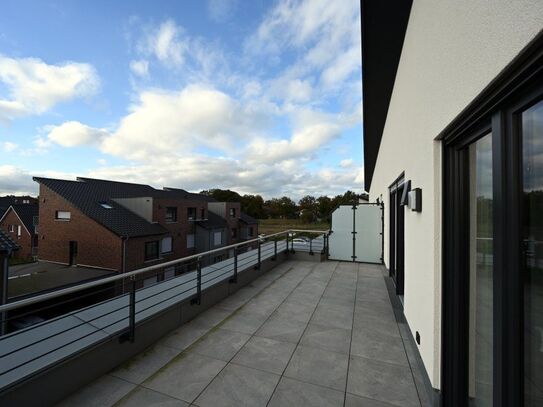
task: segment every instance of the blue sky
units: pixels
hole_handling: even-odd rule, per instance
[[[184,1],[7,1],[3,2],[0,29],[0,194],[37,192],[30,176],[37,175],[67,178],[87,176],[198,190],[217,187],[234,189],[243,193],[260,193],[267,198],[287,194],[297,198],[306,194],[336,194],[348,189],[363,189],[362,150],[360,23],[359,1],[353,0],[334,2],[319,0],[238,1],[234,0]]]

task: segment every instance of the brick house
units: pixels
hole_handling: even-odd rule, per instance
[[[19,196],[9,195],[0,197],[0,218],[4,214],[7,209],[12,205],[27,204],[37,204],[38,200],[37,198],[25,195],[26,196]]]
[[[0,218],[0,229],[19,245],[20,249],[12,255],[16,258],[25,259],[31,259],[37,255],[38,239],[38,229],[37,229],[39,209],[36,203],[14,204],[9,206]]]
[[[146,185],[82,178],[72,181],[34,177],[40,185],[40,260],[67,264],[101,268],[119,272],[123,272],[188,256],[195,253],[230,244],[231,229],[239,230],[238,217],[227,220],[208,209],[208,205],[213,206],[212,198],[180,189],[166,188],[162,190]],[[239,215],[239,203],[223,205],[229,209],[233,206]]]

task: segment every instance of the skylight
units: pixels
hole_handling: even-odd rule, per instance
[[[113,206],[112,206],[106,202],[100,202],[99,205],[106,209],[113,209]]]

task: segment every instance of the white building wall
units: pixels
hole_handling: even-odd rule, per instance
[[[413,5],[370,191],[371,200],[381,197],[385,203],[385,261],[388,265],[388,186],[405,170],[405,180],[412,180],[412,188],[422,187],[422,213],[415,213],[406,208],[405,225],[405,295],[404,312],[413,333],[417,331],[421,334],[420,352],[433,386],[439,389],[440,383],[441,243],[441,145],[435,138],[515,57],[538,33],[543,26],[543,0],[415,0]]]

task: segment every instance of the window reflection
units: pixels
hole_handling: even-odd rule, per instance
[[[469,384],[470,406],[482,407],[492,406],[493,364],[493,231],[492,214],[493,206],[492,183],[492,153],[491,134],[487,134],[469,147],[470,166],[470,278],[469,282],[470,290],[469,356]]]
[[[523,176],[523,246],[525,282],[525,288],[524,321],[525,325],[524,340],[524,371],[525,405],[530,407],[543,406],[543,101],[539,103],[522,113]]]

